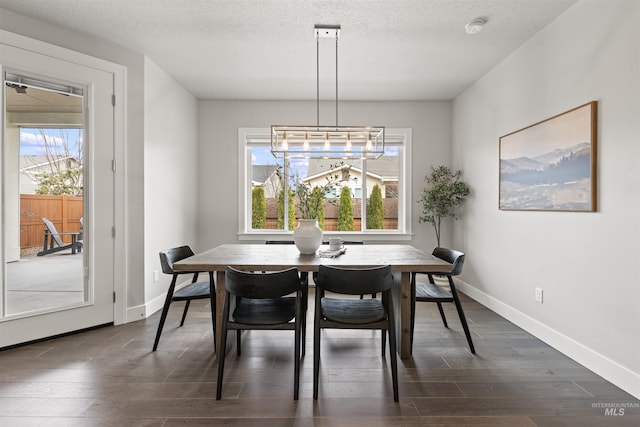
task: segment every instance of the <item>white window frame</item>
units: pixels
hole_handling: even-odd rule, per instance
[[[411,223],[411,210],[412,204],[411,193],[412,128],[386,128],[385,133],[385,145],[392,146],[400,146],[400,161],[398,175],[398,229],[392,230],[369,230],[349,232],[341,231],[325,231],[324,235],[329,237],[333,235],[342,237],[346,240],[381,241],[388,241],[411,240],[412,236]],[[239,196],[238,219],[239,228],[238,233],[239,240],[251,240],[255,241],[292,239],[292,231],[284,230],[255,230],[251,228],[251,183],[249,174],[251,170],[251,155],[250,146],[255,145],[270,145],[270,128],[238,128],[239,187],[238,192]]]

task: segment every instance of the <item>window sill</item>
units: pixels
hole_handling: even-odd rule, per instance
[[[349,232],[330,231],[322,233],[325,238],[336,236],[348,240],[353,240],[357,241],[361,240],[365,242],[382,242],[405,241],[409,241],[413,238],[413,233],[391,232]],[[278,240],[293,240],[293,236],[292,232],[282,232],[276,233],[271,231],[259,232],[253,231],[251,232],[238,232],[238,239],[241,241],[255,241]]]

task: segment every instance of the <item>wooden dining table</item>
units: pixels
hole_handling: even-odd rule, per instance
[[[334,257],[325,257],[318,255],[329,246],[321,246],[318,252],[312,255],[301,255],[295,245],[235,244],[224,244],[174,263],[173,268],[177,271],[210,271],[216,273],[216,348],[220,348],[220,343],[223,307],[225,296],[225,271],[227,266],[246,271],[275,271],[294,267],[303,272],[317,272],[320,265],[326,265],[351,268],[366,268],[390,264],[394,277],[394,300],[399,356],[404,359],[411,357],[411,272],[442,272],[451,270],[451,264],[407,244],[382,244],[348,245],[344,254]]]

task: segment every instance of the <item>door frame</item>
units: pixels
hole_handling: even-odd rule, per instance
[[[115,299],[113,307],[113,317],[115,326],[127,322],[127,309],[126,242],[124,236],[126,235],[125,214],[127,206],[126,200],[125,179],[126,170],[125,166],[126,126],[126,67],[105,60],[0,29],[0,43],[51,57],[104,71],[112,74],[114,83],[113,91],[114,107],[113,111],[114,133],[113,161],[112,166],[114,173],[114,206],[113,219],[114,269],[113,273],[114,281],[113,286]]]

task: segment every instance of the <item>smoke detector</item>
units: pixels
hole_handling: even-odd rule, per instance
[[[471,35],[474,34],[481,32],[484,26],[487,22],[487,18],[477,18],[475,19],[470,21],[465,25],[465,29],[466,33]]]

